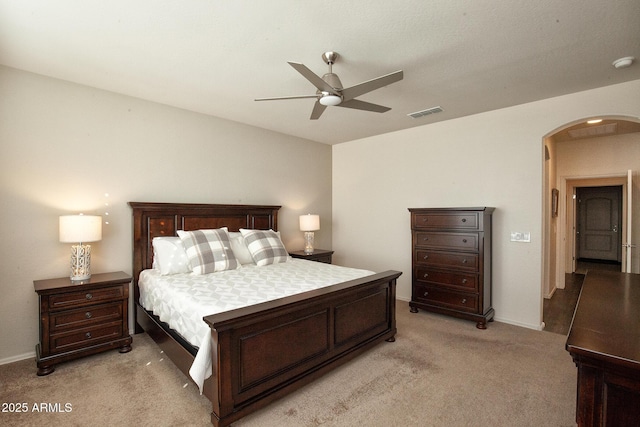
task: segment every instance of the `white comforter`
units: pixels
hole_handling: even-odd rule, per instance
[[[203,317],[284,297],[375,274],[370,271],[345,267],[298,259],[289,259],[288,262],[264,266],[244,265],[241,269],[218,272],[204,275],[180,274],[163,276],[156,270],[144,270],[139,277],[140,303],[144,308],[151,311],[199,349],[189,373],[202,392],[203,382],[212,374],[211,347],[211,336],[209,326],[203,321]]]

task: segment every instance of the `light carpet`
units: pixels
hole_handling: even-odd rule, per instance
[[[396,342],[381,344],[311,384],[234,423],[236,427],[370,426],[575,426],[576,368],[564,347],[566,336],[547,332],[541,332],[497,322],[490,322],[487,330],[476,330],[475,323],[424,312],[410,314],[407,302],[398,302]],[[37,378],[35,361],[27,360],[0,366],[0,401],[3,405],[0,420],[2,426],[86,426],[90,425],[111,426],[210,426],[211,405],[159,349],[146,334],[134,335],[133,352],[122,354],[112,351],[59,365],[53,374]],[[26,413],[5,412],[9,405],[26,403]],[[56,412],[39,412],[41,402]]]

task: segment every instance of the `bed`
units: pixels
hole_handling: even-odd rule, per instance
[[[394,341],[396,332],[395,309],[396,281],[402,272],[386,271],[305,292],[215,314],[204,316],[203,320],[210,329],[212,375],[204,381],[202,392],[212,403],[211,422],[217,427],[227,426],[238,419],[307,384],[334,368],[350,360],[383,341]],[[163,236],[176,236],[178,231],[227,228],[232,233],[241,229],[276,230],[279,206],[129,202],[133,212],[133,267],[136,334],[145,331],[188,378],[198,350],[159,318],[141,306],[139,280],[141,273],[153,267],[153,238]]]

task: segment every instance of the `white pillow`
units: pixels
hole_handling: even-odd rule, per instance
[[[242,235],[255,263],[259,266],[283,262],[285,262],[289,259],[289,255],[282,242],[278,233],[272,230],[255,230],[239,229]]]
[[[178,235],[184,245],[193,274],[206,274],[220,271],[237,269],[241,266],[231,249],[227,227],[217,229],[189,231],[178,230]]]
[[[192,272],[189,262],[183,243],[179,237],[154,237],[152,243],[154,253],[153,262],[154,268],[159,271],[161,275],[167,275]]]
[[[242,265],[249,264],[254,264],[254,261],[242,235],[240,232],[229,232],[229,235],[231,248],[236,258]]]

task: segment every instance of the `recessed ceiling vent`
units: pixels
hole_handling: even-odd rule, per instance
[[[436,106],[436,107],[429,108],[424,110],[415,112],[409,114],[407,115],[415,119],[418,118],[433,114],[442,112],[443,110],[440,106]]]
[[[603,124],[605,125],[587,127],[570,130],[568,132],[572,138],[584,138],[601,136],[615,133],[617,128],[617,123]]]

